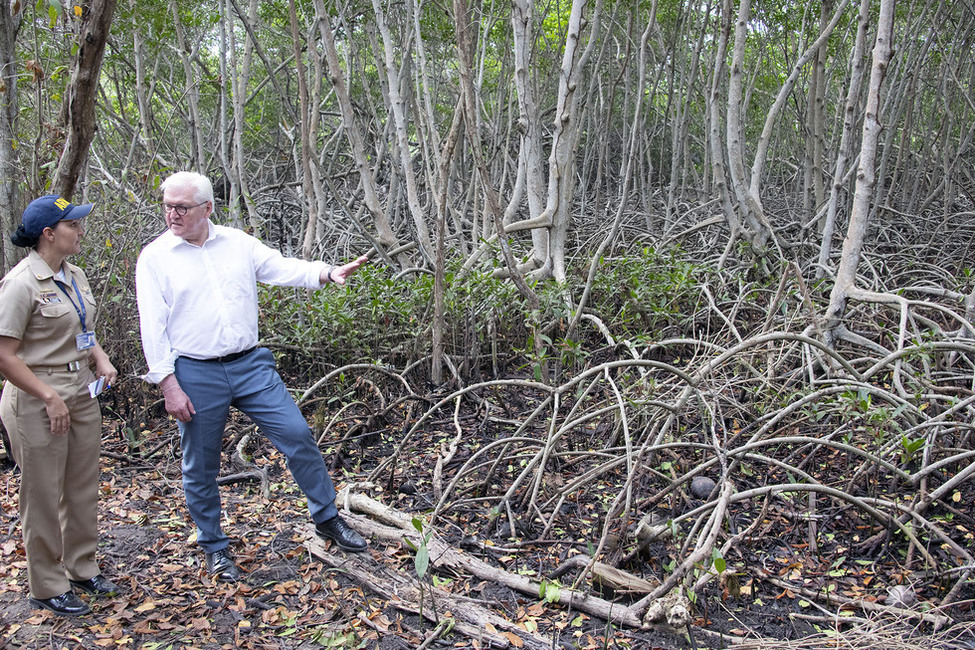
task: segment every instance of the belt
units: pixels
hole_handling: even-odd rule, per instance
[[[202,359],[200,361],[208,362],[227,363],[235,361],[248,355],[256,350],[256,346],[245,350],[214,358]]]
[[[30,369],[35,372],[76,372],[81,369],[81,361],[75,361],[65,364],[50,366],[42,366],[38,365],[34,366],[30,366]]]

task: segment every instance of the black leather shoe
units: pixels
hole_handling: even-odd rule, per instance
[[[240,578],[240,570],[236,565],[228,549],[222,549],[211,553],[206,553],[205,556],[207,572],[211,575],[216,575],[219,580],[225,582],[237,582]]]
[[[87,614],[91,611],[88,605],[81,601],[73,591],[68,591],[63,594],[49,598],[43,599],[29,598],[29,603],[36,608],[43,608],[62,616],[77,616]]]
[[[82,581],[69,580],[73,587],[77,588],[93,596],[100,596],[115,595],[120,591],[118,586],[106,578],[101,573],[89,579]]]
[[[319,536],[334,541],[338,546],[344,550],[352,552],[360,552],[366,550],[367,546],[367,542],[360,534],[350,527],[339,515],[316,525],[316,530]]]

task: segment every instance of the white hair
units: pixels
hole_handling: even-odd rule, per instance
[[[168,188],[184,188],[188,187],[194,190],[195,200],[201,202],[208,201],[215,206],[212,183],[209,178],[199,173],[188,171],[179,171],[169,176],[161,183],[160,188],[164,193]]]

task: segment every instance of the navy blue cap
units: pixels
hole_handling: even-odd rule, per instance
[[[55,226],[59,221],[79,219],[88,215],[93,208],[93,204],[74,205],[59,195],[49,195],[38,198],[31,202],[23,212],[22,221],[24,231],[31,237],[39,237],[45,228]]]

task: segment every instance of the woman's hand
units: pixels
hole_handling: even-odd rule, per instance
[[[118,374],[116,369],[106,357],[104,360],[96,360],[95,369],[95,373],[96,379],[105,378],[105,387],[106,389],[110,388],[115,382]]]
[[[64,401],[56,392],[52,390],[52,395],[44,398],[45,407],[51,424],[51,432],[53,436],[63,436],[69,431],[71,423],[68,409]]]
[[[64,435],[68,432],[71,423],[68,409],[64,401],[54,389],[36,376],[17,354],[21,341],[15,338],[0,335],[0,374],[13,385],[44,402],[50,422],[51,432],[54,436]]]
[[[115,383],[118,373],[116,369],[100,345],[96,341],[96,345],[92,351],[92,358],[95,364],[95,373],[96,379],[105,378],[105,388],[108,389]]]

